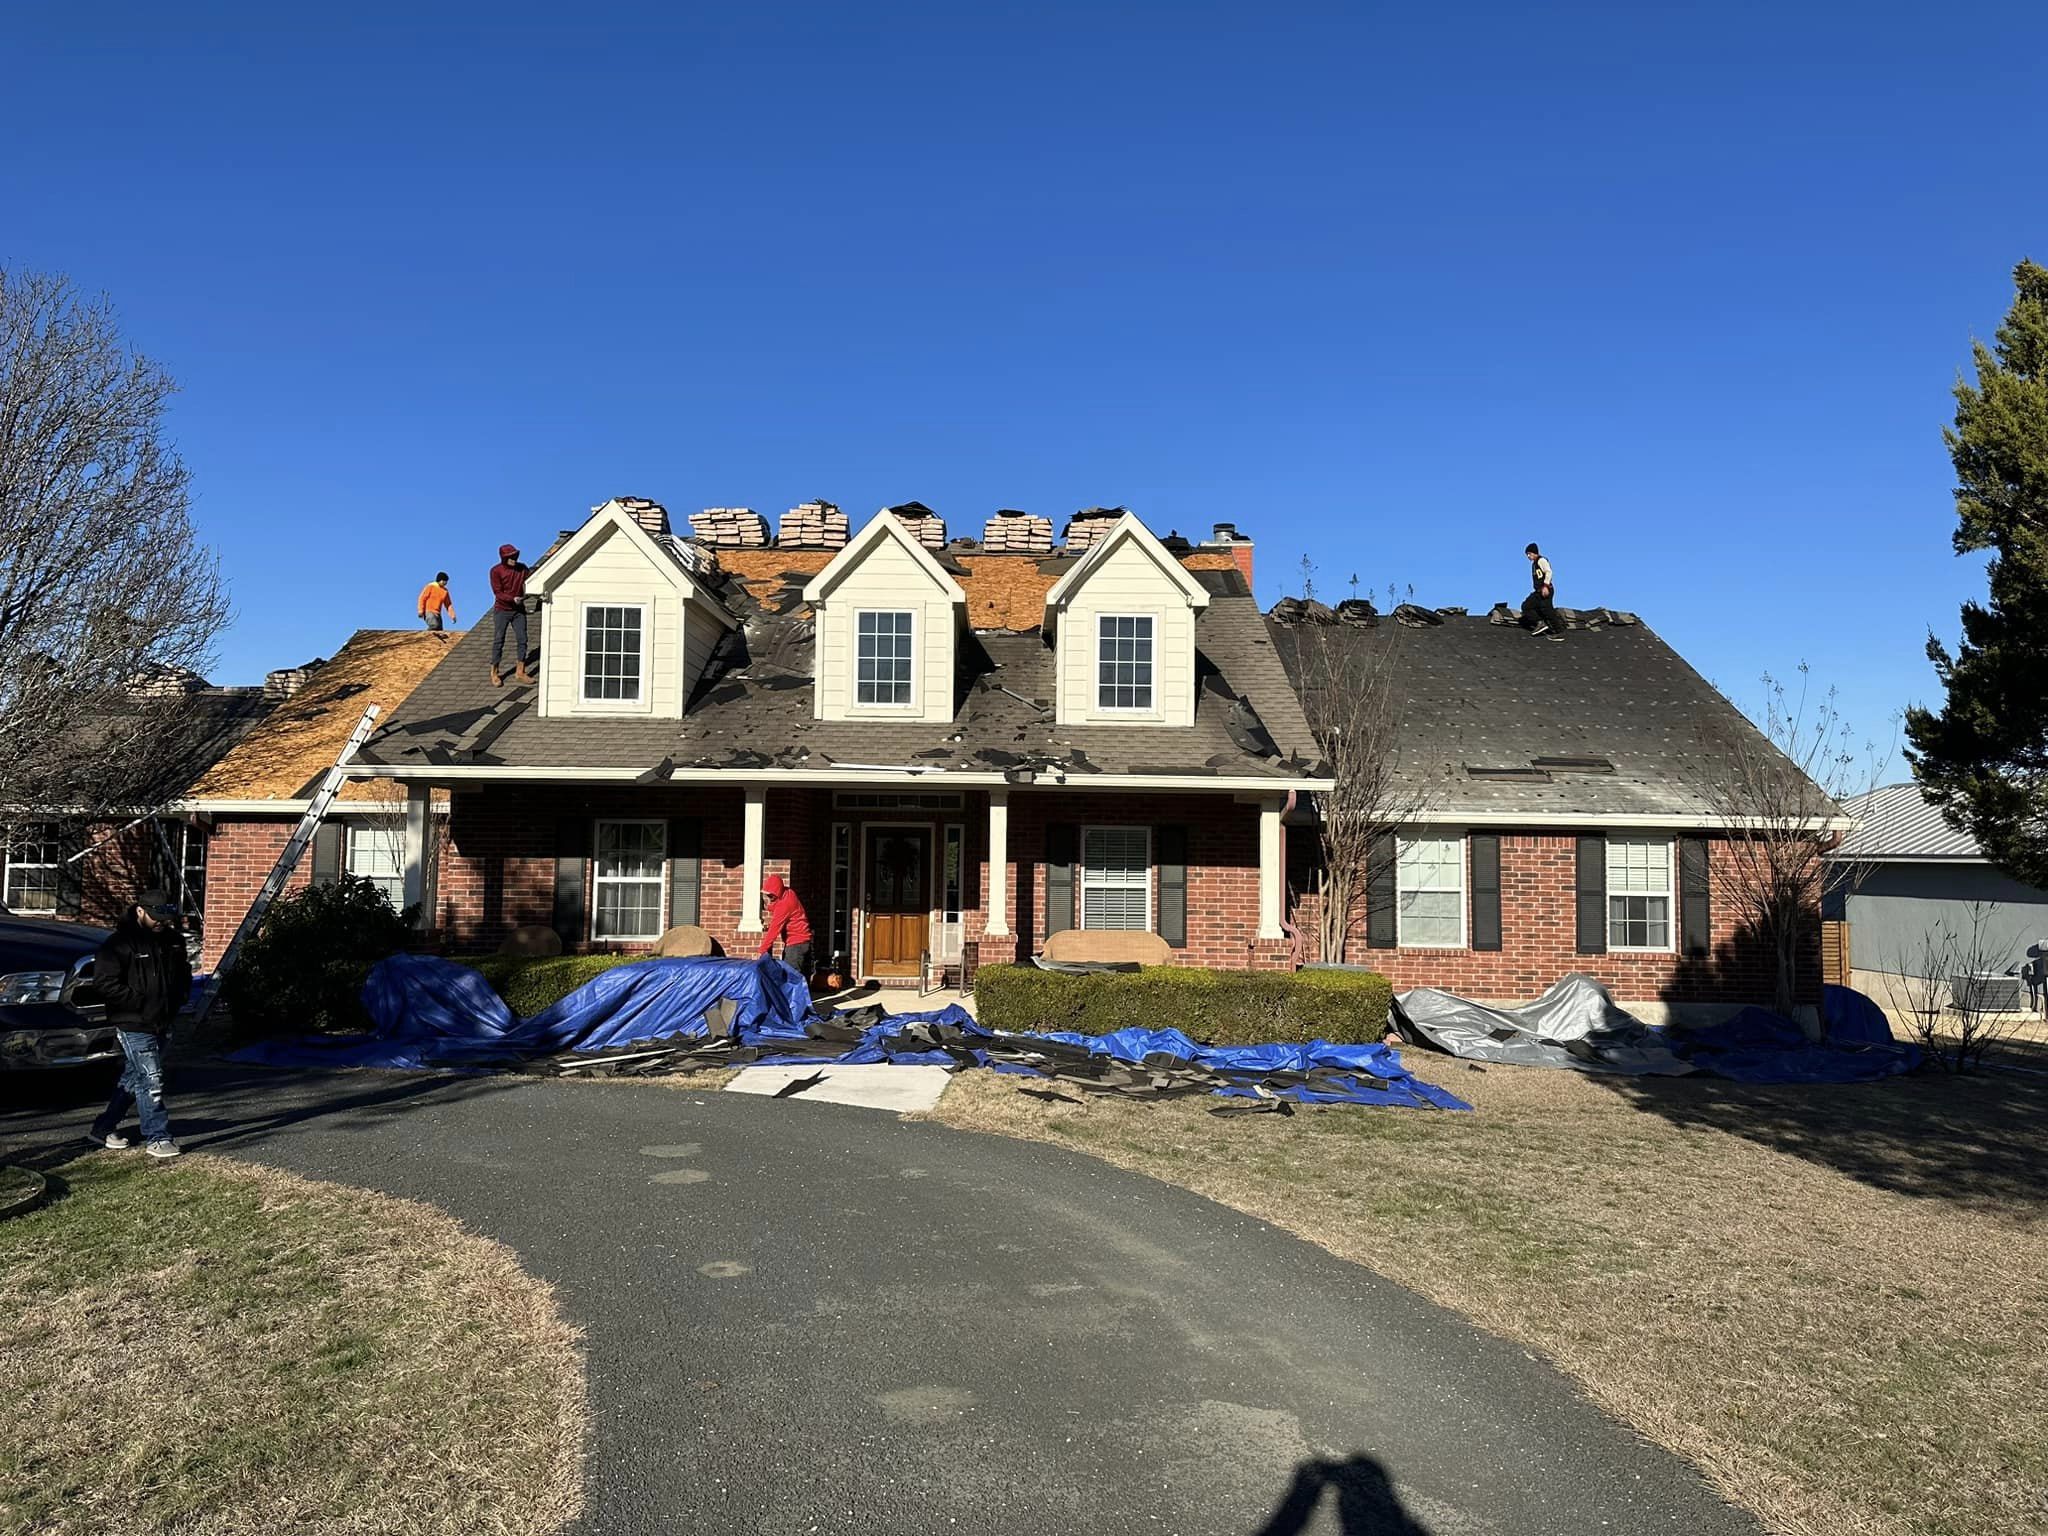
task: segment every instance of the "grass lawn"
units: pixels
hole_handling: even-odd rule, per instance
[[[522,1272],[508,1248],[469,1234],[443,1213],[422,1205],[197,1155],[164,1165],[136,1153],[96,1153],[51,1170],[52,1200],[0,1228],[0,1532],[149,1532],[186,1536],[270,1533],[540,1533],[557,1531],[578,1510],[586,1414],[580,1348],[546,1286]]]
[[[958,1126],[1055,1142],[1192,1189],[1290,1230],[1397,1280],[1555,1361],[1611,1413],[1692,1460],[1775,1531],[1808,1536],[2009,1536],[2048,1529],[2048,1176],[2040,1140],[2048,1124],[2048,1078],[1912,1078],[1858,1087],[1757,1087],[1703,1079],[1623,1079],[1458,1063],[1409,1051],[1410,1067],[1477,1105],[1476,1115],[1347,1107],[1231,1119],[1211,1116],[1204,1101],[1045,1103],[1020,1094],[1020,1080],[982,1071],[956,1077],[933,1117]]]

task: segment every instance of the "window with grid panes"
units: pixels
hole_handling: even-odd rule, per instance
[[[346,873],[369,881],[382,892],[395,910],[403,910],[402,832],[397,828],[356,823],[346,829]]]
[[[913,614],[908,611],[865,611],[857,614],[856,681],[856,702],[865,705],[910,705],[913,701]]]
[[[1610,949],[1668,950],[1672,948],[1672,845],[1669,840],[1609,838],[1606,847],[1606,881],[1608,897],[1608,943]]]
[[[659,821],[599,821],[596,825],[593,866],[592,938],[600,940],[652,940],[661,937],[666,848],[666,823]]]
[[[1153,707],[1153,618],[1145,615],[1101,615],[1098,620],[1098,705],[1105,710],[1147,710]]]
[[[1151,865],[1148,827],[1087,827],[1083,833],[1081,881],[1081,927],[1087,929],[1150,930]]]
[[[1397,856],[1397,899],[1398,943],[1403,946],[1453,948],[1464,944],[1463,912],[1464,843],[1461,837],[1401,838]]]
[[[16,828],[6,847],[4,886],[0,886],[0,897],[9,910],[20,914],[53,913],[57,910],[63,853],[60,829],[52,823],[28,823]]]
[[[588,702],[637,702],[642,698],[643,640],[644,610],[638,606],[590,605],[584,609],[583,699]]]

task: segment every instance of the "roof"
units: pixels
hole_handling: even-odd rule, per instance
[[[71,749],[81,756],[109,760],[121,782],[107,787],[114,802],[151,807],[179,798],[191,782],[218,762],[267,715],[273,705],[261,687],[203,687],[183,694],[123,701],[86,717],[71,734]],[[146,758],[145,770],[131,780],[128,771]]]
[[[1701,785],[1736,737],[1764,742],[1752,724],[1651,629],[1629,614],[1582,615],[1562,643],[1537,639],[1508,618],[1403,608],[1410,622],[1381,619],[1371,624],[1268,621],[1277,645],[1293,670],[1306,643],[1329,643],[1346,674],[1360,677],[1386,647],[1398,647],[1392,703],[1403,729],[1401,771],[1411,784],[1426,774],[1439,784],[1428,796],[1432,819],[1479,818],[1500,825],[1516,819],[1713,819],[1721,810]],[[1304,700],[1313,718],[1326,701],[1311,691]]]
[[[826,602],[832,589],[845,579],[876,544],[894,542],[951,602],[963,604],[966,596],[953,577],[896,514],[895,509],[881,511],[851,539],[805,587],[803,596],[812,603]]]
[[[832,558],[829,550],[719,550],[724,600],[744,624],[724,637],[681,720],[540,717],[529,689],[494,691],[487,683],[489,635],[473,630],[364,748],[359,760],[396,767],[500,767],[545,770],[774,769],[818,771],[877,765],[988,773],[1029,766],[1073,777],[1106,773],[1273,780],[1279,787],[1308,775],[1315,753],[1306,722],[1245,581],[1227,557],[1188,560],[1211,600],[1196,622],[1198,697],[1192,728],[1055,724],[1053,651],[1038,626],[1045,591],[1076,559],[945,551],[940,559],[965,592],[974,632],[960,644],[955,717],[949,726],[889,721],[820,721],[813,719],[813,637],[803,586]]]
[[[365,708],[377,703],[388,719],[428,674],[472,637],[488,638],[484,631],[450,632],[446,638],[424,630],[357,630],[335,656],[316,669],[297,693],[280,703],[184,792],[187,800],[273,800],[290,803],[308,798],[321,775],[334,763]],[[341,800],[387,800],[404,798],[400,786],[380,781],[351,781],[341,789]]]
[[[582,558],[607,537],[620,537],[639,548],[647,562],[659,570],[686,597],[702,600],[722,619],[733,619],[707,587],[696,548],[670,534],[649,532],[618,498],[596,508],[582,526],[559,537],[529,571],[529,585],[534,594],[544,594],[568,574],[561,568],[570,560]]]
[[[1097,538],[1080,559],[1056,579],[1045,599],[1048,610],[1062,608],[1091,575],[1110,559],[1115,549],[1127,542],[1134,543],[1179,589],[1192,607],[1199,609],[1206,606],[1208,599],[1205,589],[1185,570],[1134,514],[1125,511],[1108,533]]]
[[[1929,802],[1918,784],[1910,782],[1880,787],[1846,802],[1844,807],[1859,823],[1837,852],[1837,858],[1866,861],[1917,860],[1989,862],[1971,835],[1951,827],[1938,807]]]

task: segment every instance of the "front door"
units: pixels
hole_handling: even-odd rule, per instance
[[[865,917],[863,954],[865,974],[877,976],[913,976],[919,973],[922,955],[928,944],[930,907],[929,874],[929,828],[869,827],[865,835],[865,875],[863,897]]]

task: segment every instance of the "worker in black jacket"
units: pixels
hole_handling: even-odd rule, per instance
[[[179,910],[163,890],[144,890],[95,956],[92,977],[94,991],[104,1003],[107,1022],[116,1028],[127,1064],[107,1106],[93,1123],[88,1139],[117,1151],[134,1144],[117,1129],[131,1106],[136,1108],[146,1152],[160,1158],[176,1157],[181,1150],[171,1138],[163,1088],[163,1052],[174,1019],[191,992],[192,974],[178,923]]]

